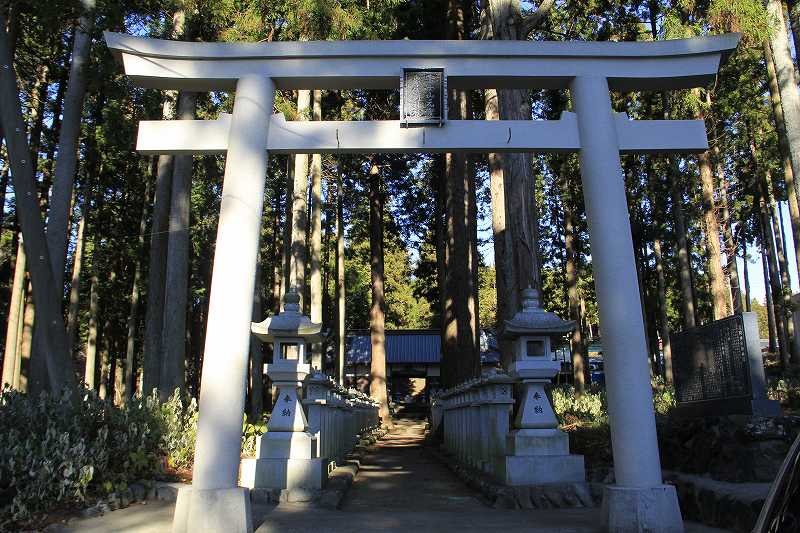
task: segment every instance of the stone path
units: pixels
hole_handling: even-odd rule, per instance
[[[334,533],[382,531],[422,533],[448,531],[471,532],[501,531],[505,533],[527,531],[585,533],[600,531],[600,509],[512,510],[493,509],[484,504],[477,493],[468,488],[445,467],[426,454],[422,446],[425,428],[423,421],[416,419],[398,419],[393,431],[377,444],[374,450],[363,458],[358,476],[345,498],[341,510],[325,510],[302,504],[285,504],[254,509],[257,533],[300,533],[311,532]],[[69,531],[96,533],[108,531],[155,533],[170,531],[172,506],[162,501],[144,505],[137,505],[96,518],[71,522]],[[709,533],[723,531],[687,522],[687,533]]]

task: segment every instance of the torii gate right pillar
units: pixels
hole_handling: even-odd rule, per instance
[[[580,76],[573,79],[570,88],[578,123],[582,183],[592,249],[592,265],[601,321],[608,406],[616,483],[605,488],[603,500],[603,512],[608,531],[622,532],[635,531],[683,532],[683,524],[675,488],[662,481],[643,322],[624,180],[619,155],[619,146],[607,78]]]

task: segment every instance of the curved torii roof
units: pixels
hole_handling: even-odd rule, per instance
[[[720,65],[736,49],[740,36],[732,34],[687,39],[644,42],[468,41],[428,40],[376,41],[323,41],[252,43],[185,42],[154,39],[105,32],[106,44],[124,66],[126,74],[141,87],[204,91],[233,89],[237,79],[248,73],[262,73],[273,78],[278,88],[324,89],[371,88],[397,89],[403,68],[444,67],[450,88],[566,87],[574,76],[595,76],[607,78],[612,89],[621,90],[679,89],[705,85],[713,81]]]

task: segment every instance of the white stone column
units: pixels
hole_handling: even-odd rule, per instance
[[[573,79],[570,88],[579,128],[581,174],[592,249],[592,265],[599,308],[616,483],[605,490],[603,507],[610,531],[683,531],[682,520],[674,487],[663,485],[662,481],[643,322],[627,204],[614,117],[606,78],[580,76]]]
[[[195,531],[220,532],[253,530],[248,489],[237,487],[245,393],[252,313],[252,296],[254,288],[267,162],[267,135],[273,107],[274,83],[266,76],[248,75],[237,82],[229,139],[213,269],[204,357],[192,488],[179,496],[173,524],[173,532]]]

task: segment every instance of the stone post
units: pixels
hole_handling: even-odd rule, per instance
[[[662,482],[643,323],[624,181],[620,161],[616,127],[606,78],[601,77],[580,76],[573,79],[570,88],[579,128],[581,174],[592,249],[592,265],[601,320],[607,393],[616,483],[604,489],[603,512],[609,531],[683,531],[683,526],[675,488]]]
[[[251,532],[253,528],[248,489],[237,486],[250,338],[250,326],[267,162],[267,136],[273,106],[274,84],[270,78],[254,74],[242,77],[237,83],[228,147],[213,269],[205,347],[192,487],[180,491],[174,517],[173,532],[202,531],[210,533],[234,531]]]

